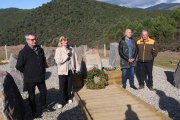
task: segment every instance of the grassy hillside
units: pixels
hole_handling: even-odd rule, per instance
[[[56,46],[57,44],[58,38],[62,35],[68,36],[70,38],[72,45],[88,44],[90,46],[100,46],[106,43],[117,41],[123,36],[123,32],[125,28],[129,27],[134,29],[134,35],[139,38],[140,31],[145,28],[151,32],[153,37],[158,41],[164,43],[164,41],[171,39],[176,33],[176,28],[177,20],[171,17],[172,11],[152,11],[137,9],[132,9],[109,4],[95,1],[96,0],[52,0],[50,3],[46,4],[41,7],[32,10],[22,19],[13,24],[10,29],[0,30],[0,45],[9,44],[7,45],[15,44],[19,44],[24,42],[24,35],[28,33],[35,33],[39,39],[40,44],[43,44],[47,46]],[[163,49],[167,48],[160,45]],[[177,49],[178,45],[174,48]],[[156,28],[160,26],[162,28]],[[159,31],[163,31],[160,34]],[[161,34],[163,36],[157,36]],[[167,37],[169,39],[163,39]]]

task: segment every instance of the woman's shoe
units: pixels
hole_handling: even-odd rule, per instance
[[[69,100],[68,101],[69,104],[73,102],[72,101],[71,99]]]
[[[61,104],[57,104],[57,108],[60,109],[64,106]]]

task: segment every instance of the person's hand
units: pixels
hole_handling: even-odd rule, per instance
[[[72,53],[68,53],[68,56],[71,57],[72,55]]]
[[[128,59],[128,62],[131,63],[131,59]]]
[[[68,49],[67,54],[70,58],[72,55],[72,54]]]
[[[69,56],[66,61],[69,61],[71,58]]]
[[[130,60],[133,62],[136,60],[133,58]]]
[[[128,59],[129,64],[130,63],[133,63],[135,60],[133,57],[132,59]]]

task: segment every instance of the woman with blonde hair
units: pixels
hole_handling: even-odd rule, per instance
[[[63,36],[61,36],[59,40],[58,47],[56,50],[55,55],[55,60],[57,64],[58,69],[59,83],[60,96],[61,96],[58,106],[58,108],[62,108],[67,102],[70,103],[72,103],[71,92],[72,94],[72,87],[73,75],[75,72],[79,72],[80,69],[79,66],[77,59],[77,55],[74,49],[75,48],[73,48],[69,46],[69,42],[67,38]]]

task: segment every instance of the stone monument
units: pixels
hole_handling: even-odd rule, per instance
[[[119,51],[118,49],[119,45],[118,43],[110,43],[110,47],[109,58],[109,64],[113,67],[118,67],[120,64],[120,58],[118,50]]]

